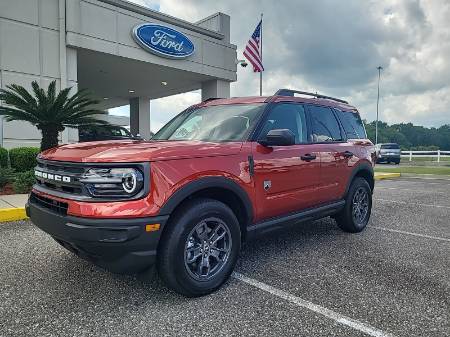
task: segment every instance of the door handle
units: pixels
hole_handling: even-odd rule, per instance
[[[306,161],[308,162],[313,160],[316,159],[316,155],[310,154],[304,154],[306,155],[302,155],[301,158],[300,156],[301,160]]]
[[[354,154],[350,151],[346,151],[341,154],[346,158],[350,158],[354,156]]]

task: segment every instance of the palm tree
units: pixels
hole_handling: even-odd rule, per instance
[[[94,107],[100,102],[92,98],[86,90],[81,90],[69,97],[70,88],[65,88],[56,95],[56,81],[52,81],[49,85],[47,91],[39,86],[37,82],[33,81],[32,86],[34,97],[24,87],[15,84],[9,85],[4,89],[0,89],[0,99],[5,105],[0,107],[0,115],[5,117],[6,121],[26,121],[36,126],[42,132],[41,151],[54,147],[58,145],[58,133],[62,131],[67,127],[77,128],[86,126],[109,125],[106,121],[98,119],[96,115],[106,114],[106,112],[98,110]]]

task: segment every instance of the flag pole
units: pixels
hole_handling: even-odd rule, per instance
[[[261,13],[261,23],[260,40],[260,53],[261,63],[262,65],[263,51],[263,26],[262,22],[263,18],[263,13]],[[263,79],[262,69],[260,72],[260,96],[262,96],[262,77]]]

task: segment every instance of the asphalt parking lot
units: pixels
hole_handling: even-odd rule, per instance
[[[367,229],[361,234],[347,234],[339,230],[331,219],[302,224],[284,231],[264,236],[246,245],[242,252],[234,277],[219,291],[203,298],[187,299],[167,290],[158,279],[152,282],[145,282],[133,276],[113,275],[83,261],[64,250],[48,236],[33,227],[28,221],[0,224],[0,336],[293,336],[450,336],[450,180],[404,178],[377,182],[372,217]]]

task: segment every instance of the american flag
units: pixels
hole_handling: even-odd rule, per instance
[[[262,57],[260,51],[260,41],[261,35],[262,19],[257,26],[254,32],[248,42],[243,53],[244,57],[246,57],[248,61],[252,64],[254,72],[261,72],[265,70],[262,63]]]

